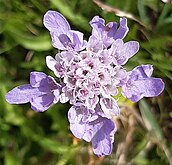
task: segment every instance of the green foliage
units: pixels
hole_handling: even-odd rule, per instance
[[[92,1],[84,0],[80,1],[76,0],[24,0],[0,0],[0,101],[0,164],[9,165],[31,164],[40,165],[48,165],[80,164],[134,164],[145,165],[149,164],[153,165],[170,164],[172,147],[170,127],[171,127],[170,121],[172,117],[171,109],[172,103],[172,87],[171,83],[172,79],[172,4],[166,4],[158,0],[126,0],[120,1],[110,0],[106,0],[98,5]],[[129,17],[128,21],[130,32],[125,40],[138,40],[140,43],[140,50],[138,54],[130,60],[126,67],[129,70],[138,65],[143,64],[150,64],[154,65],[154,76],[162,78],[166,84],[166,88],[163,94],[156,98],[143,100],[139,102],[138,106],[122,98],[118,101],[121,105],[121,117],[115,120],[118,126],[118,131],[115,136],[114,150],[111,156],[99,158],[93,155],[90,145],[73,137],[69,130],[69,125],[67,119],[67,113],[70,106],[68,105],[57,104],[44,113],[37,113],[31,110],[29,105],[9,105],[5,100],[5,94],[14,87],[23,83],[27,83],[29,78],[29,72],[33,70],[42,71],[53,75],[47,68],[45,64],[45,59],[46,55],[56,55],[56,50],[52,47],[49,33],[42,24],[42,18],[45,12],[50,9],[57,10],[63,14],[69,21],[73,29],[77,29],[83,32],[86,40],[90,34],[91,30],[88,23],[94,15],[99,15],[109,21],[119,21],[119,10],[123,12],[124,16]],[[111,8],[111,13],[108,9],[107,6]],[[107,5],[103,9],[102,5]]]

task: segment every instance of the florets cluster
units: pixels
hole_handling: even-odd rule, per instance
[[[135,68],[131,71],[127,72],[123,66],[128,60],[139,51],[139,43],[135,41],[129,41],[124,44],[123,40],[129,30],[127,26],[127,18],[121,18],[119,26],[116,22],[111,22],[106,25],[104,20],[96,15],[90,22],[92,29],[92,33],[88,41],[83,40],[83,34],[78,31],[71,30],[70,26],[66,19],[59,13],[54,11],[48,11],[44,16],[44,25],[50,32],[53,46],[62,51],[56,54],[55,58],[48,56],[46,58],[46,63],[49,69],[53,71],[55,75],[60,81],[57,83],[54,78],[41,72],[31,72],[30,77],[30,84],[26,84],[15,88],[6,94],[6,99],[9,103],[16,104],[20,104],[30,102],[33,110],[40,112],[47,110],[51,106],[59,101],[62,103],[69,102],[72,106],[69,110],[68,115],[68,119],[70,123],[70,128],[72,132],[76,137],[92,143],[94,153],[99,156],[108,155],[112,152],[112,148],[114,140],[114,134],[116,131],[115,123],[112,121],[112,117],[119,115],[120,111],[117,102],[113,96],[118,96],[118,90],[120,87],[123,95],[135,103],[144,97],[151,97],[159,95],[164,90],[164,84],[161,79],[151,77],[153,70],[152,65],[142,65]]]

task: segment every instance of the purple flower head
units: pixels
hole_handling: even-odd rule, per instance
[[[54,78],[45,74],[41,72],[31,72],[30,75],[30,84],[27,84],[19,86],[13,89],[6,94],[6,100],[11,104],[22,104],[30,102],[31,104],[31,108],[36,111],[41,112],[42,112],[48,109],[49,107],[58,102],[59,98],[60,89],[60,85],[55,82]]]
[[[123,40],[129,30],[127,26],[127,18],[121,18],[119,25],[115,22],[110,22],[105,26],[105,20],[96,15],[90,22],[92,29],[92,33],[87,44],[83,39],[83,34],[78,31],[71,30],[70,26],[64,16],[57,12],[53,11],[48,11],[44,16],[43,22],[45,26],[50,32],[53,46],[63,51],[56,54],[55,58],[48,56],[46,58],[46,64],[49,69],[54,72],[55,77],[59,79],[60,84],[56,83],[55,79],[41,72],[31,72],[30,77],[30,84],[22,85],[13,89],[6,94],[6,100],[11,104],[21,104],[30,102],[33,110],[41,112],[45,111],[51,106],[59,101],[62,103],[68,102],[72,105],[68,112],[68,117],[71,132],[78,138],[92,143],[94,153],[99,156],[107,155],[111,154],[114,140],[114,135],[116,131],[116,126],[112,119],[120,114],[120,109],[118,105],[118,99],[113,97],[118,95],[118,89],[121,88],[123,96],[135,102],[139,101],[142,97],[151,97],[158,96],[164,89],[164,84],[161,79],[151,77],[153,70],[152,65],[142,65],[135,68],[131,71],[127,72],[124,66],[130,58],[138,52],[139,48],[139,43],[135,41],[129,41],[125,43]]]
[[[132,71],[128,72],[127,76],[123,82],[122,80],[122,94],[126,97],[130,99],[131,101],[136,102],[143,98],[144,97],[152,97],[160,95],[164,89],[164,85],[165,86],[163,82],[160,78],[155,78],[151,77],[153,71],[153,67],[150,65],[142,65],[133,69]]]
[[[77,31],[71,30],[69,23],[67,21],[64,16],[59,13],[55,11],[47,11],[47,12],[44,16],[43,22],[45,27],[49,30],[51,35],[52,41],[52,45],[56,48],[60,49],[61,50],[70,50],[79,51],[85,48],[86,44],[86,41],[83,40],[83,35],[81,32]]]

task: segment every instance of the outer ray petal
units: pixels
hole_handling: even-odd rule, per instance
[[[6,97],[7,102],[11,104],[21,104],[28,103],[31,99],[32,97],[36,97],[44,93],[41,93],[38,89],[34,88],[29,84],[24,84],[26,85],[22,85],[18,87],[16,87],[7,93],[5,97]]]
[[[49,10],[49,12],[48,10],[44,16],[43,21],[44,25],[48,30],[52,32],[56,32],[60,34],[64,33],[69,30],[70,30],[70,26],[68,22],[65,18],[64,16],[59,13],[58,12]]]

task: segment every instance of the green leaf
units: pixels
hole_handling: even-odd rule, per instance
[[[158,18],[157,25],[156,23],[156,28],[161,28],[159,27],[164,26],[165,20],[168,18],[166,18],[169,12],[171,12],[172,8],[172,5],[170,4],[165,4],[161,13],[159,17]]]
[[[161,130],[157,122],[155,117],[151,111],[151,108],[150,107],[144,99],[143,99],[139,101],[139,105],[140,111],[146,127],[149,131],[153,133],[153,135],[157,137],[160,141],[161,140],[163,139],[163,135]]]
[[[48,35],[44,35],[36,36],[24,34],[22,31],[20,31],[14,30],[16,31],[11,31],[11,34],[16,41],[17,42],[25,48],[31,50],[40,51],[44,51],[52,49],[51,41],[50,40],[50,36]]]
[[[5,159],[4,165],[22,165],[22,163],[21,158],[20,160],[17,154],[15,151],[6,150],[4,153],[4,161]]]
[[[144,0],[138,0],[138,7],[137,5],[139,13],[139,14],[142,21],[147,24],[149,23],[149,17],[147,15],[145,7],[145,3]]]

